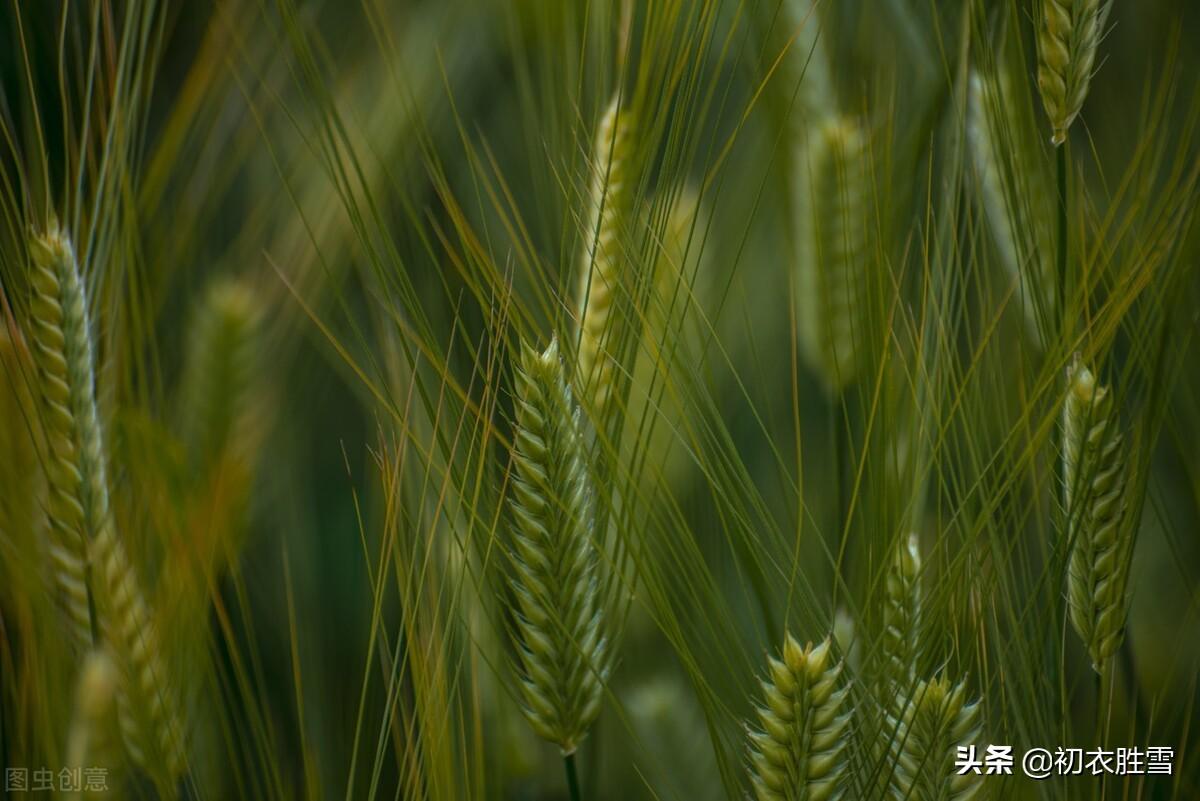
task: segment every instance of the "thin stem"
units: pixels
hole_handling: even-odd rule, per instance
[[[1067,175],[1068,166],[1067,155],[1067,144],[1056,147],[1057,176],[1057,263],[1056,261],[1058,325],[1061,341],[1068,342],[1066,304],[1068,285],[1067,277],[1068,265],[1068,218]]]
[[[564,763],[570,801],[581,801],[582,799],[577,772],[575,756],[575,752],[564,755]]]

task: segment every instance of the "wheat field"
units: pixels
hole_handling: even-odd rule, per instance
[[[4,0],[0,16],[0,798],[243,799],[926,801],[1200,799],[1200,52],[1200,8],[1184,0]]]

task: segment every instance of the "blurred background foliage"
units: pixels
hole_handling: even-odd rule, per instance
[[[965,676],[986,710],[988,741],[1050,747],[1093,742],[1094,692],[1086,658],[1065,627],[1053,510],[1055,382],[1075,350],[1104,361],[1128,428],[1139,431],[1146,493],[1136,552],[1129,633],[1108,744],[1175,746],[1177,776],[1111,784],[1110,798],[1193,798],[1200,794],[1195,704],[1200,662],[1200,355],[1196,350],[1199,228],[1195,225],[1200,14],[1189,0],[1115,1],[1091,92],[1072,137],[1072,250],[1098,287],[1083,340],[1040,350],[1030,342],[973,196],[965,130],[967,71],[1012,64],[1039,147],[1029,168],[1050,170],[1051,156],[1033,74],[1033,4],[1010,1],[828,0],[797,24],[792,0],[661,0],[635,4],[627,62],[620,66],[618,4],[528,0],[99,2],[6,2],[0,14],[0,138],[5,371],[0,602],[1,760],[8,765],[61,764],[77,665],[62,642],[38,555],[36,424],[22,330],[29,308],[23,237],[55,213],[74,233],[90,294],[116,515],[158,623],[189,729],[189,795],[202,798],[563,798],[558,755],[529,732],[513,697],[496,586],[511,408],[509,359],[519,337],[543,347],[553,333],[570,340],[596,122],[615,91],[627,92],[639,112],[638,226],[623,245],[638,278],[618,422],[598,437],[614,465],[607,494],[629,608],[603,713],[580,758],[590,798],[723,798],[746,791],[744,728],[765,662],[789,628],[801,639],[823,639],[840,609],[864,663],[877,647],[888,556],[912,529],[920,533],[928,597],[918,671]],[[806,52],[819,25],[839,109],[871,130],[871,315],[867,367],[846,394],[832,397],[796,351],[792,126],[806,114]],[[994,780],[996,798],[1100,798],[1096,783]],[[203,362],[209,345],[237,350],[228,374]],[[151,790],[131,776],[123,784],[134,797]],[[878,797],[863,779],[850,797]]]

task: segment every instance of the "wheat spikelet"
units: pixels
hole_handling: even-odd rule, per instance
[[[891,718],[889,728],[894,731],[893,748],[896,763],[892,778],[891,793],[899,801],[913,799],[924,801],[965,801],[975,796],[982,788],[982,777],[972,773],[957,775],[954,765],[957,748],[975,745],[982,731],[978,703],[967,703],[965,683],[952,684],[943,677],[927,681],[918,682],[911,700],[904,705],[902,714]]]
[[[595,139],[585,244],[578,285],[578,310],[579,342],[576,383],[580,396],[589,402],[593,411],[602,416],[607,408],[616,376],[615,349],[620,341],[615,325],[614,305],[624,287],[627,259],[621,239],[630,235],[635,203],[635,177],[632,165],[636,122],[632,112],[619,104],[619,97],[615,97],[602,116]]]
[[[1016,285],[1025,328],[1031,341],[1045,348],[1044,322],[1056,319],[1053,267],[1054,240],[1051,222],[1054,218],[1053,204],[1045,183],[1038,180],[1033,157],[1023,145],[1013,109],[1011,88],[1006,75],[975,73],[971,75],[967,132],[976,174],[976,184],[985,218],[1005,272]]]
[[[589,481],[584,461],[578,416],[554,340],[542,354],[524,345],[516,378],[516,412],[510,506],[513,523],[513,548],[510,587],[515,604],[512,610],[525,715],[540,737],[559,745],[564,754],[572,754],[599,713],[603,687],[610,665],[598,590]]]
[[[1068,391],[1063,413],[1063,448],[1062,477],[1067,541],[1071,547],[1068,576],[1069,613],[1073,625],[1088,650],[1096,670],[1100,672],[1106,660],[1114,654],[1123,640],[1127,608],[1127,586],[1132,547],[1131,533],[1126,516],[1127,508],[1123,437],[1118,430],[1109,387],[1099,386],[1092,372],[1077,359],[1068,373]]]
[[[120,677],[111,657],[105,650],[92,650],[85,658],[77,679],[75,707],[68,735],[65,764],[73,770],[98,767],[106,768],[114,764],[118,746],[115,740],[114,703]],[[72,793],[67,798],[81,798],[81,793]]]
[[[915,675],[915,664],[919,651],[919,634],[921,622],[922,595],[920,583],[921,562],[917,534],[911,533],[895,550],[885,580],[885,603],[883,612],[882,665],[880,680],[881,695],[885,698],[904,698],[911,689]]]
[[[806,361],[834,394],[843,390],[855,377],[861,365],[864,331],[865,283],[869,252],[868,239],[867,198],[870,185],[868,139],[857,123],[847,117],[827,120],[811,137],[799,163],[796,183],[798,303],[800,341]]]
[[[1052,129],[1052,141],[1056,146],[1065,142],[1068,129],[1080,111],[1087,94],[1095,65],[1097,50],[1111,6],[1111,0],[1042,0],[1037,40],[1038,62],[1038,83],[1044,107]]]
[[[816,646],[801,647],[795,639],[787,635],[781,659],[769,658],[767,679],[763,681],[764,703],[757,711],[758,727],[749,732],[752,781],[757,801],[827,801],[840,798],[846,789],[846,744],[850,715],[846,705],[847,687],[838,687],[843,665],[832,661],[830,638]]]
[[[118,697],[118,709],[123,741],[133,762],[168,785],[181,774],[184,766],[182,731],[175,700],[162,663],[156,627],[144,602],[137,578],[113,527],[105,524],[93,539],[91,550],[97,577],[103,636],[110,645],[121,669],[123,681]]]
[[[94,391],[94,368],[87,303],[73,248],[63,232],[53,225],[44,233],[30,238],[32,349],[38,372],[47,450],[46,474],[49,487],[48,508],[51,562],[61,601],[65,608],[75,646],[81,649],[91,643],[94,635],[88,580],[87,539],[108,515],[108,501]]]
[[[252,458],[259,427],[254,412],[254,382],[259,369],[258,338],[260,308],[249,286],[239,280],[229,279],[213,283],[193,322],[181,394],[183,407],[182,432],[194,466],[202,472],[208,469],[230,449],[236,449],[242,462]]]

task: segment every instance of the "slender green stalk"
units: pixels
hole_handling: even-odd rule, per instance
[[[582,801],[582,793],[581,793],[576,764],[576,754],[574,752],[563,755],[567,783],[570,801]]]
[[[1056,262],[1058,329],[1060,333],[1060,341],[1067,342],[1071,332],[1067,331],[1068,319],[1066,307],[1069,287],[1068,276],[1068,219],[1068,164],[1067,149],[1065,145],[1056,149],[1057,217],[1057,257]]]

